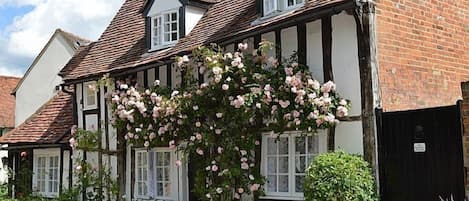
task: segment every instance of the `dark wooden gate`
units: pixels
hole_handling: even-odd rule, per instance
[[[453,195],[455,201],[462,201],[465,193],[464,184],[464,174],[461,119],[459,106],[453,106],[398,112],[383,112],[377,109],[378,150],[380,189],[382,201],[439,201],[439,196],[447,198]]]

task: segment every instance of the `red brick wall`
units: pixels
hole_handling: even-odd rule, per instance
[[[379,75],[382,98],[382,104],[385,111],[415,109],[420,108],[454,104],[461,96],[460,83],[469,80],[469,0],[376,0],[376,16]]]
[[[469,164],[469,82],[466,82],[461,84],[463,99],[462,103],[462,107],[463,125],[463,145],[464,161],[464,165],[466,168],[466,175],[469,175]],[[469,191],[469,180],[466,176],[466,191]]]

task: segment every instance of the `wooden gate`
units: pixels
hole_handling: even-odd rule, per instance
[[[439,201],[439,196],[447,198],[453,195],[455,201],[462,201],[465,193],[464,184],[464,174],[461,117],[459,105],[400,112],[383,112],[377,109],[378,151],[380,190],[382,201]]]

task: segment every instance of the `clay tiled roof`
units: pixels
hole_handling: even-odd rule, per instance
[[[0,128],[13,128],[15,125],[15,98],[11,93],[17,84],[19,82],[20,78],[4,76],[0,76],[0,98],[1,102],[0,107]]]
[[[0,138],[0,143],[3,144],[31,143],[42,144],[47,144],[66,143],[68,139],[69,131],[73,124],[72,101],[72,96],[61,91],[46,103],[34,114],[22,124],[17,127]]]
[[[127,0],[121,8],[109,26],[94,46],[87,50],[87,55],[79,62],[70,63],[62,70],[61,75],[64,76],[64,81],[84,78],[90,76],[108,72],[113,72],[157,62],[174,56],[183,52],[190,51],[198,46],[221,41],[252,32],[308,14],[317,12],[322,9],[332,7],[336,5],[353,2],[353,0],[308,0],[303,7],[294,11],[274,17],[263,20],[260,19],[260,15],[256,12],[256,0],[213,0],[213,4],[194,28],[187,36],[179,40],[174,47],[160,51],[148,52],[145,46],[145,19],[140,11],[146,0]]]

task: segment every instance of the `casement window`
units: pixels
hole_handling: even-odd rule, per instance
[[[175,151],[168,149],[158,148],[150,151],[146,150],[137,150],[135,153],[135,197],[137,199],[150,199],[170,201],[179,201],[179,196],[181,179],[178,177],[179,171],[175,164],[176,160],[176,155]]]
[[[292,8],[293,8],[303,5],[304,1],[305,0],[286,0],[286,7],[287,9]]]
[[[161,49],[167,47],[176,43],[179,38],[179,16],[178,11],[171,11],[156,15],[151,17],[151,50]]]
[[[288,10],[303,6],[305,0],[263,0],[263,4],[264,16],[270,15],[271,14],[276,12],[274,11],[279,11],[279,12]]]
[[[57,197],[59,192],[59,154],[55,152],[44,152],[42,153],[34,154],[34,160],[33,188],[34,192],[42,196],[49,197]]]
[[[267,15],[277,10],[277,0],[264,0],[264,15]]]
[[[261,163],[262,173],[266,178],[265,190],[266,198],[273,199],[277,199],[300,200],[304,198],[303,189],[305,174],[305,170],[317,154],[326,151],[326,142],[324,134],[312,134],[307,136],[296,133],[289,133],[287,134],[282,134],[278,140],[270,135],[264,135],[262,145],[262,161]]]
[[[83,92],[84,92],[83,97],[84,101],[83,99],[84,109],[87,110],[92,109],[96,109],[98,100],[97,99],[97,83],[93,81],[94,82],[88,82],[84,83],[84,87]]]

